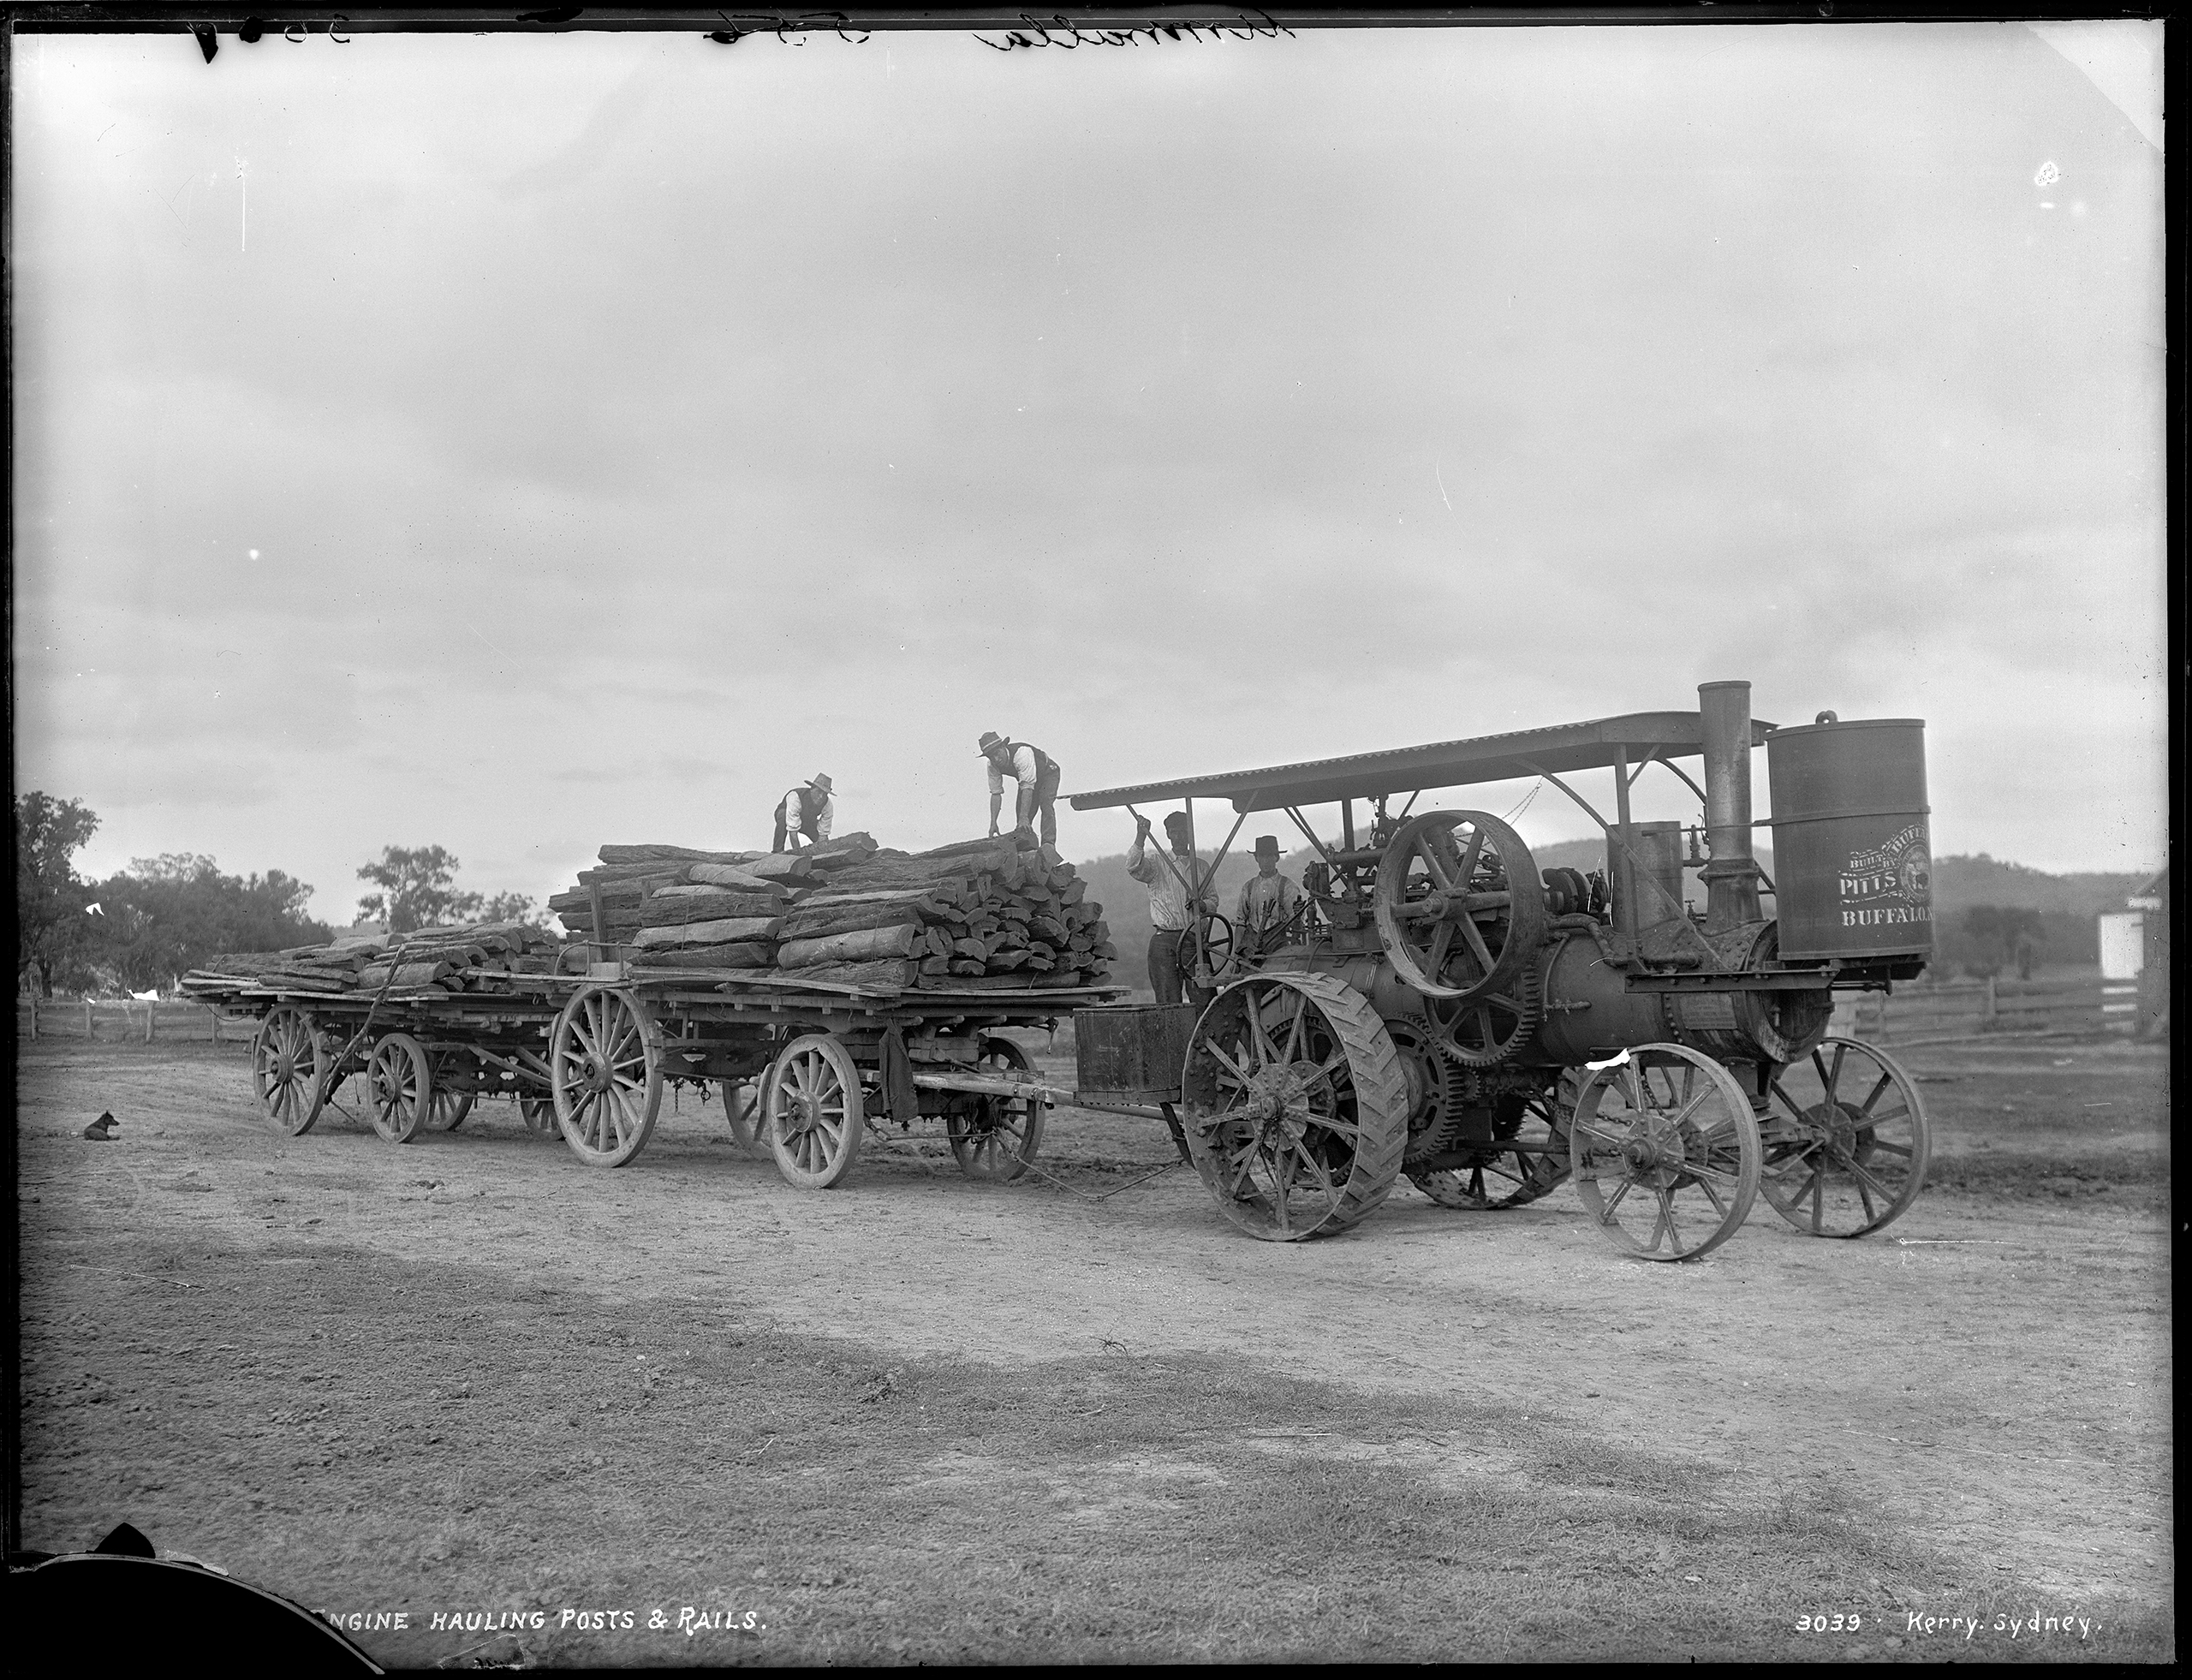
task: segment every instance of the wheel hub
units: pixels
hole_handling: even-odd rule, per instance
[[[1628,1166],[1629,1175],[1641,1179],[1654,1174],[1677,1175],[1689,1164],[1689,1152],[1682,1129],[1664,1121],[1645,1117],[1621,1143],[1618,1153]]]
[[[1857,1111],[1846,1104],[1837,1104],[1834,1113],[1828,1118],[1826,1141],[1829,1152],[1837,1161],[1845,1163],[1855,1159],[1860,1153],[1865,1129]]]
[[[1858,1111],[1844,1102],[1820,1103],[1804,1112],[1802,1135],[1809,1154],[1814,1147],[1822,1148],[1830,1159],[1840,1165],[1857,1158],[1868,1130]]]
[[[588,1056],[585,1078],[587,1088],[593,1093],[601,1093],[607,1090],[611,1082],[608,1067],[599,1057]]]
[[[788,1141],[801,1137],[819,1129],[821,1102],[814,1093],[802,1093],[794,1098],[784,1110],[784,1134]]]
[[[1272,1064],[1258,1070],[1248,1081],[1246,1117],[1258,1128],[1260,1136],[1268,1141],[1298,1141],[1307,1130],[1309,1113],[1302,1063]]]

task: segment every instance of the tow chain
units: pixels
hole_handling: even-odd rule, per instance
[[[1176,1158],[1108,1192],[1093,1194],[1082,1191],[1058,1178],[1032,1161],[1026,1163],[1026,1171],[1040,1177],[1057,1189],[1077,1199],[1095,1202],[1101,1202],[1186,1165]]]
[[[1107,1191],[1096,1194],[1081,1189],[1052,1174],[1033,1160],[1024,1163],[1023,1172],[1032,1174],[1075,1199],[1100,1203],[1188,1164],[1176,1158]],[[870,1122],[874,1137],[889,1143],[932,1141],[932,1137],[890,1136]],[[936,1170],[927,1152],[916,1148],[911,1156],[934,1177]],[[1124,1171],[1148,1165],[1145,1164],[1128,1164]]]

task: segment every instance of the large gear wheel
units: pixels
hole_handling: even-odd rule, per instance
[[[1427,1004],[1440,1051],[1464,1069],[1489,1069],[1509,1061],[1531,1041],[1542,1019],[1542,990],[1536,968],[1527,967],[1498,990],[1459,1000],[1431,999]]]
[[[1463,1211],[1500,1211],[1537,1200],[1567,1179],[1570,1170],[1570,1134],[1580,1077],[1573,1069],[1563,1071],[1555,1086],[1527,1097],[1510,1093],[1493,1099],[1492,1142],[1470,1141],[1462,1118],[1441,1129],[1434,1153],[1467,1153],[1469,1159],[1455,1166],[1430,1171],[1419,1165],[1406,1171],[1411,1183],[1440,1206]],[[1418,1162],[1433,1159],[1428,1152]]]
[[[1409,1099],[1407,1151],[1403,1165],[1433,1150],[1468,1099],[1473,1079],[1441,1051],[1438,1031],[1420,1013],[1386,1018],[1386,1030],[1401,1055]]]

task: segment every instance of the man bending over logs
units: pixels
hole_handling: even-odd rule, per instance
[[[1004,778],[1009,773],[1017,780],[1016,829],[1031,831],[1039,816],[1041,844],[1056,845],[1056,821],[1054,804],[1060,782],[1060,766],[1039,749],[1025,742],[1016,742],[994,732],[986,732],[979,738],[980,754],[987,760],[990,801],[989,835],[998,835]]]
[[[799,849],[802,843],[814,844],[830,839],[834,815],[831,777],[822,772],[806,783],[788,792],[777,809],[771,851],[779,853]]]

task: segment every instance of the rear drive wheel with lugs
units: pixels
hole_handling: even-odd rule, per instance
[[[1371,1212],[1391,1191],[1407,1146],[1409,1095],[1399,1051],[1367,998],[1329,974],[1285,973],[1254,976],[1221,991],[1195,1026],[1185,1063],[1183,1123],[1192,1162],[1223,1213],[1241,1229],[1264,1241],[1294,1241],[1343,1231]]]

